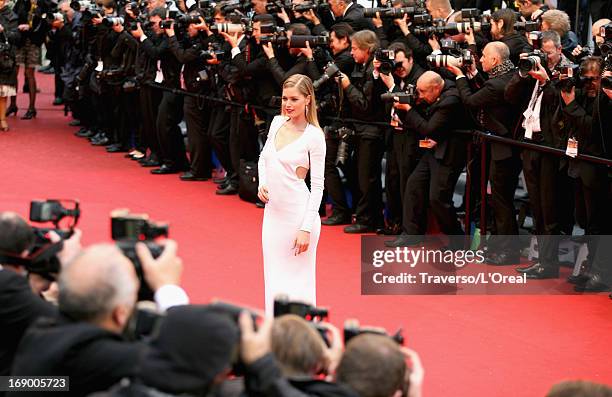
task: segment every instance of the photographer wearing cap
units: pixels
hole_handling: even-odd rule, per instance
[[[463,70],[454,66],[447,66],[447,69],[457,76],[456,83],[463,103],[474,112],[479,125],[483,130],[502,137],[512,138],[520,117],[520,108],[513,106],[504,99],[505,88],[513,76],[516,69],[510,60],[510,51],[506,44],[496,41],[486,45],[480,59],[482,70],[489,75],[486,80],[473,64],[469,74],[471,78],[467,79]],[[519,152],[510,146],[492,143],[491,147],[490,172],[489,176],[492,187],[492,200],[491,205],[493,209],[496,236],[490,240],[487,262],[496,265],[515,264],[519,261],[518,247],[512,247],[512,238],[507,236],[518,236],[518,226],[515,214],[514,201],[514,193],[517,187],[521,166]]]
[[[62,269],[59,279],[59,317],[52,319],[42,319],[34,324],[25,334],[18,348],[11,374],[18,376],[70,376],[70,392],[75,395],[84,395],[96,391],[105,390],[124,377],[134,375],[143,345],[139,342],[128,342],[121,335],[135,307],[139,285],[133,263],[114,245],[101,244],[89,247]],[[189,303],[186,294],[178,285],[182,271],[182,262],[176,255],[177,244],[171,240],[166,240],[164,251],[158,259],[153,259],[150,252],[142,243],[137,243],[136,248],[148,286],[155,292],[155,300],[162,311],[172,306]],[[36,391],[30,393],[21,391],[14,394],[19,396],[38,395]]]
[[[95,393],[89,397],[133,396],[146,397],[176,395],[205,396],[212,392],[229,374],[239,343],[239,332],[238,325],[223,314],[217,313],[206,306],[196,305],[186,305],[169,309],[156,335],[143,351],[136,376],[131,380],[125,379],[107,392]]]

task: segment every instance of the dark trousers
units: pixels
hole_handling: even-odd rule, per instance
[[[225,169],[227,177],[236,184],[238,183],[238,177],[237,172],[233,167],[230,154],[229,145],[229,134],[230,130],[229,125],[229,110],[224,107],[220,107],[216,106],[211,109],[211,112],[208,130],[210,142],[222,167]]]
[[[157,157],[160,151],[158,137],[156,121],[160,103],[161,103],[162,93],[159,89],[156,89],[147,85],[143,85],[140,90],[140,106],[142,118],[141,133],[143,145],[146,149],[150,149],[152,156]]]
[[[563,194],[559,188],[560,182],[559,159],[552,155],[528,150],[524,150],[522,156],[524,174],[530,201],[530,206],[535,225],[535,229],[538,240],[538,258],[541,265],[549,267],[558,267],[558,252],[560,227],[558,207],[559,194]]]
[[[184,141],[179,124],[182,120],[183,116],[183,97],[166,91],[162,93],[162,98],[156,120],[158,139],[160,147],[160,155],[162,163],[171,168],[186,169],[188,163]]]
[[[57,98],[61,98],[63,97],[64,87],[64,83],[62,79],[61,78],[61,73],[60,66],[56,66],[55,68],[54,81],[54,97]]]
[[[142,145],[140,142],[140,138],[139,127],[141,123],[141,115],[139,101],[139,93],[135,91],[136,92],[123,92],[120,94],[119,117],[119,126],[118,143],[127,148],[132,147],[140,148]]]
[[[183,110],[186,124],[189,148],[191,173],[199,177],[211,177],[212,161],[210,139],[207,131],[210,119],[210,113],[208,109],[200,106],[197,98],[186,96],[184,100]]]
[[[490,172],[489,176],[491,184],[491,205],[495,226],[495,232],[496,236],[492,236],[489,242],[489,247],[500,252],[515,252],[520,248],[512,245],[515,238],[509,237],[518,235],[518,225],[514,203],[514,196],[518,183],[518,178],[521,171],[521,161],[517,153],[509,158],[501,160],[490,160]]]
[[[242,108],[232,107],[230,115],[230,124],[229,145],[231,162],[234,170],[240,171],[240,160],[243,159],[249,161],[256,161],[259,153],[258,140],[258,134],[252,117]]]
[[[402,225],[403,205],[407,180],[416,167],[419,158],[418,145],[414,135],[409,132],[400,132],[392,131],[389,140],[387,155],[385,179],[385,185],[387,205],[389,212],[389,223],[393,225]]]
[[[336,165],[337,156],[340,139],[338,138],[326,138],[326,152],[324,178],[325,187],[333,205],[333,212],[349,217],[351,213],[345,193],[339,171]]]
[[[357,137],[355,154],[357,167],[357,180],[360,194],[356,207],[356,220],[358,224],[363,224],[375,229],[383,226],[382,185],[381,177],[382,173],[382,159],[384,152],[384,142],[382,137],[377,137],[362,135]]]
[[[599,235],[608,234],[610,228],[609,224],[610,214],[608,197],[609,185],[609,181],[606,168],[598,165],[582,164],[583,169],[587,167],[592,175],[588,178],[577,177],[575,184],[576,219],[580,219],[585,231],[587,237],[588,255],[588,262],[592,263],[598,250],[599,239]]]
[[[404,232],[410,235],[426,234],[421,221],[420,221],[429,208],[437,221],[442,232],[448,235],[459,235],[463,234],[453,203],[453,193],[462,168],[446,164],[435,158],[431,150],[427,150],[420,159],[416,167],[408,179],[406,186],[403,223]]]

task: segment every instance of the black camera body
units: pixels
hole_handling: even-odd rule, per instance
[[[315,1],[313,2],[308,2],[300,4],[293,5],[292,10],[296,12],[305,12],[311,10],[321,12],[326,11],[330,9],[328,1]]]
[[[413,107],[416,103],[418,98],[418,93],[415,86],[412,84],[408,84],[403,92],[393,92],[381,94],[381,100],[384,102],[396,102],[402,104],[407,104]]]
[[[364,11],[364,17],[369,18],[374,18],[379,15],[381,19],[401,19],[406,15],[410,18],[415,15],[419,14],[423,14],[427,13],[427,9],[420,7],[403,7],[399,8],[389,7],[382,7],[377,8],[366,8]]]
[[[103,17],[102,19],[102,23],[104,26],[111,27],[120,25],[124,25],[125,21],[126,20],[122,17]]]
[[[359,323],[356,319],[347,319],[344,324],[343,334],[344,338],[344,342],[345,346],[353,338],[363,334],[372,334],[386,336],[390,338],[394,341],[399,345],[403,345],[405,340],[403,335],[402,328],[398,329],[395,334],[389,335],[385,329],[376,327],[361,327]]]
[[[341,71],[337,65],[333,62],[329,62],[325,67],[321,76],[321,77],[313,82],[313,86],[315,91],[319,90],[321,86],[331,79],[339,75]]]
[[[585,81],[580,75],[580,66],[575,64],[565,66],[557,66],[553,72],[552,77],[555,82],[556,87],[565,92],[570,92],[574,88],[583,88]]]
[[[261,45],[264,45],[269,43],[276,46],[286,46],[289,41],[288,37],[283,34],[270,34],[272,35],[268,35],[262,36],[260,37],[260,41]]]
[[[526,74],[531,71],[535,71],[539,69],[539,65],[547,65],[547,57],[545,53],[538,49],[537,49],[529,53],[527,53],[526,57],[519,59],[517,66],[521,73]]]
[[[541,21],[537,20],[538,21],[526,21],[524,22],[520,21],[515,23],[514,25],[514,29],[520,32],[525,32],[527,33],[541,30]]]
[[[297,35],[293,34],[289,41],[289,48],[306,48],[307,41],[311,48],[317,46],[327,46],[329,42],[329,36],[324,36],[302,35]]]
[[[356,131],[343,126],[339,127],[327,126],[323,128],[326,138],[333,139],[337,139],[340,141],[337,151],[335,165],[344,165],[348,159],[349,151],[349,142],[352,137],[356,135]]]
[[[163,247],[158,244],[154,241],[156,238],[168,236],[168,225],[150,221],[147,215],[141,214],[131,214],[128,210],[122,209],[111,212],[111,237],[124,254],[133,264],[137,275],[140,281],[140,289],[138,293],[139,300],[152,300],[154,293],[145,281],[143,269],[135,249],[136,243],[141,242],[145,244],[154,258],[159,257],[163,251]]]
[[[378,48],[375,53],[375,57],[380,63],[378,70],[381,73],[387,75],[391,73],[395,69],[396,65],[395,58],[395,52],[392,50],[382,49]]]

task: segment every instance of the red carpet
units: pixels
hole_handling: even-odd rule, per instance
[[[392,331],[403,326],[407,345],[420,353],[426,371],[425,396],[543,396],[551,385],[561,380],[581,378],[612,384],[612,301],[605,295],[579,296],[360,296],[360,237],[345,235],[337,228],[323,227],[318,255],[318,304],[331,307],[331,319],[338,327],[346,317],[357,317],[362,324],[381,325]],[[149,214],[154,220],[168,220],[171,225],[171,236],[179,242],[179,251],[185,263],[183,284],[194,302],[206,302],[213,296],[263,307],[263,283],[260,238],[261,211],[235,197],[215,197],[213,182],[195,183],[180,182],[177,176],[154,176],[120,154],[109,154],[74,136],[60,108],[51,106],[51,78],[39,75],[43,91],[38,101],[39,111],[37,119],[28,122],[9,117],[10,132],[0,134],[0,210],[15,210],[26,216],[30,199],[40,198],[77,198],[81,201],[83,216],[80,224],[86,244],[110,240],[109,211],[122,207]],[[20,96],[20,116],[26,111],[26,96]]]

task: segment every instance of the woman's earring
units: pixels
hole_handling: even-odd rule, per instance
[[[308,115],[309,105],[306,105],[305,108],[305,114]]]

